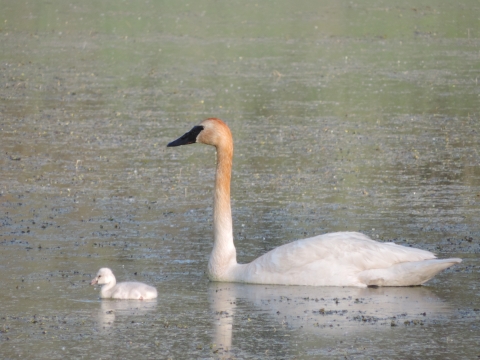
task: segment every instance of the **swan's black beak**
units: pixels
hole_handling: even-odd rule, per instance
[[[167,147],[172,147],[191,144],[198,142],[196,141],[198,134],[205,128],[202,126],[195,126],[188,132],[183,135],[179,138],[169,143],[168,143]]]

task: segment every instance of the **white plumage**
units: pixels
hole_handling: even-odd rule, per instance
[[[91,281],[91,285],[97,285],[95,284],[103,285],[100,293],[101,298],[126,299],[131,299],[142,300],[153,299],[157,297],[157,290],[153,287],[140,282],[128,282],[116,283],[116,279],[110,268],[101,268],[98,272],[95,278]]]
[[[233,140],[228,126],[220,119],[209,118],[178,139],[168,144],[169,147],[199,143],[215,146],[217,151],[217,162],[214,201],[214,244],[208,267],[209,278],[214,281],[239,282],[266,284],[329,286],[402,286],[421,285],[442,270],[462,261],[458,258],[444,259],[436,259],[435,255],[428,251],[397,245],[393,243],[379,243],[360,233],[354,232],[343,232],[331,233],[292,242],[278,247],[247,264],[237,264],[233,237],[230,198],[230,187],[233,152]]]

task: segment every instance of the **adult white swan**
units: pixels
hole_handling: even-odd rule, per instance
[[[232,135],[227,125],[221,119],[211,118],[203,121],[181,137],[166,146],[171,147],[199,143],[216,146],[217,159],[214,200],[214,243],[208,266],[208,276],[213,281],[269,284],[327,286],[410,286],[423,284],[439,272],[461,261],[459,258],[437,259],[433,253],[423,250],[400,246],[393,243],[379,243],[360,233],[354,232],[335,232],[295,241],[278,247],[247,264],[237,264],[233,237],[230,198],[230,189],[233,148]]]

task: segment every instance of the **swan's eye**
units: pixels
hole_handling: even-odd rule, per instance
[[[102,275],[98,275],[98,278],[102,277],[100,276]]]

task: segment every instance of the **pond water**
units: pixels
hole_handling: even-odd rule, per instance
[[[0,267],[2,275],[0,298],[0,352],[2,359],[25,358],[205,358],[299,358],[421,358],[470,359],[480,357],[480,220],[479,87],[480,65],[480,7],[477,1],[403,1],[372,1],[366,5],[350,1],[217,2],[91,1],[0,1],[0,170]],[[212,244],[212,198],[215,158],[214,149],[200,145],[169,149],[165,145],[208,117],[221,117],[232,129],[235,145],[232,193],[234,232],[239,262],[248,262],[272,248],[296,239],[334,231],[360,231],[380,241],[391,241],[436,252],[439,257],[461,257],[463,261],[421,287],[367,289],[266,286],[209,283],[205,273]],[[155,286],[160,291],[157,301],[99,301],[99,290],[88,284],[99,268],[111,267],[119,280],[138,280]]]

